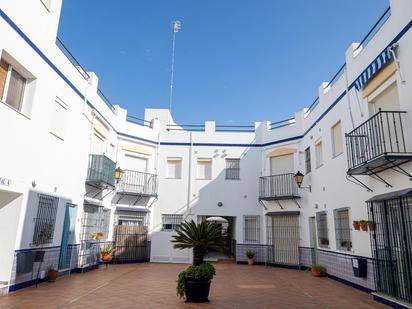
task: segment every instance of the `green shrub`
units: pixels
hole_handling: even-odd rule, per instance
[[[322,266],[318,264],[312,264],[311,266],[311,270],[321,270],[319,271],[323,274],[324,273],[326,273],[326,271],[325,267]]]
[[[191,266],[179,273],[177,283],[177,294],[181,299],[185,294],[185,278],[201,279],[208,280],[212,279],[215,274],[215,269],[212,264],[207,263],[203,263],[200,265],[195,266],[193,265]]]
[[[249,251],[246,251],[246,255],[248,259],[253,259],[255,255],[255,252],[251,250],[247,250]]]

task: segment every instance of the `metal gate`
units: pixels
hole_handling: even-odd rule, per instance
[[[268,227],[271,233],[268,236],[269,251],[268,254],[269,262],[272,263],[282,265],[299,265],[299,212],[280,212],[278,213],[274,212],[269,214],[268,222],[272,226]]]
[[[409,189],[376,196],[367,201],[368,205],[368,211],[371,229],[370,233],[373,256],[376,262],[375,273],[375,282],[377,291],[405,301],[412,302],[412,196],[412,189]]]
[[[148,258],[148,235],[146,226],[130,225],[117,225],[115,228],[114,257],[114,263],[127,263],[141,261],[146,261]]]

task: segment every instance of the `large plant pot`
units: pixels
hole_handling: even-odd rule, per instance
[[[110,263],[112,259],[112,256],[110,255],[102,255],[102,261],[105,263]]]
[[[208,298],[210,289],[211,280],[200,279],[186,278],[185,279],[185,288],[186,302],[199,303],[209,302]]]
[[[59,274],[57,270],[49,270],[47,274],[47,281],[50,282],[55,282],[57,280],[58,276],[58,274]]]

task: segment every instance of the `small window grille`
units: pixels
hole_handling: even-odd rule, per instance
[[[235,180],[240,179],[240,159],[226,159],[226,179],[228,179]]]
[[[245,215],[244,218],[244,242],[247,243],[259,243],[260,241],[260,216],[249,215]]]
[[[327,222],[327,213],[325,212],[321,212],[316,214],[317,227],[318,237],[318,241],[319,247],[329,247],[329,240]]]
[[[336,245],[337,249],[342,250],[350,251],[352,249],[352,245],[350,231],[349,214],[349,210],[347,209],[338,209],[334,211],[335,230],[336,240]]]
[[[39,194],[38,206],[37,215],[35,219],[35,225],[33,237],[33,244],[36,245],[48,244],[53,242],[55,223],[59,198],[42,194]]]
[[[306,174],[310,173],[311,171],[311,160],[310,147],[309,147],[305,149],[305,160],[306,170]]]
[[[183,215],[175,214],[163,214],[162,217],[162,230],[165,231],[175,231],[177,226],[182,223],[183,219]]]

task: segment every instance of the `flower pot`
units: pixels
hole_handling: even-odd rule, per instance
[[[110,255],[102,255],[102,261],[105,263],[110,263],[110,262],[112,258],[112,256]]]
[[[96,238],[94,239],[99,241],[103,239],[103,236],[102,235],[98,235],[95,237]]]
[[[203,279],[185,278],[185,288],[186,302],[198,303],[209,302],[208,296],[209,296],[210,287],[211,281],[210,279]]]
[[[368,224],[366,223],[364,224],[360,224],[361,230],[364,231],[368,231]]]
[[[359,231],[360,229],[360,224],[358,223],[353,223],[353,225],[354,229]]]
[[[50,282],[55,282],[57,280],[58,274],[59,274],[57,270],[49,270],[47,274],[47,281]]]
[[[312,268],[311,271],[312,275],[316,277],[320,277],[322,276],[322,272],[321,269],[316,268]]]
[[[254,263],[254,259],[252,258],[248,258],[248,265],[253,265]]]

